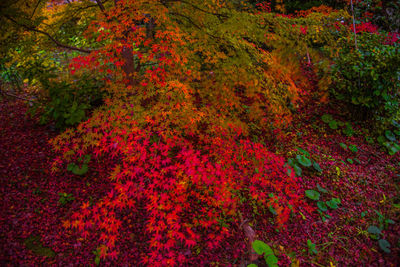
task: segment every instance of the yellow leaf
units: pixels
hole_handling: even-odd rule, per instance
[[[300,263],[298,259],[292,259],[292,261],[290,267],[299,267],[300,265]]]

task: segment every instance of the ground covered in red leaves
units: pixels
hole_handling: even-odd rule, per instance
[[[282,138],[276,146],[276,152],[287,158],[293,158],[302,153],[300,148],[308,152],[311,159],[319,164],[322,172],[317,172],[309,168],[302,168],[302,189],[319,191],[321,201],[328,201],[335,197],[341,200],[336,209],[327,208],[321,215],[316,211],[313,216],[303,216],[302,220],[290,220],[286,229],[276,231],[269,216],[261,221],[252,221],[251,225],[260,239],[272,246],[281,266],[338,266],[399,266],[400,260],[399,235],[400,231],[399,216],[399,182],[400,178],[399,153],[391,157],[376,144],[367,143],[365,130],[353,123],[354,135],[349,138],[339,130],[331,130],[320,118],[325,112],[329,112],[337,121],[344,121],[343,114],[330,110],[314,112],[306,111],[297,119],[291,132]],[[99,199],[109,191],[110,185],[106,174],[96,171],[95,167],[91,169],[90,180],[75,176],[69,172],[51,173],[50,168],[54,155],[48,141],[57,134],[48,127],[38,126],[35,121],[26,116],[26,107],[22,101],[4,100],[0,105],[0,151],[1,203],[0,226],[1,248],[0,261],[2,266],[67,265],[94,265],[96,244],[80,235],[64,227],[62,222],[81,207],[82,203]],[[120,254],[116,262],[102,259],[101,264],[110,265],[132,265],[141,253],[141,246],[145,246],[140,235],[132,234],[139,232],[142,226],[140,220],[133,218],[132,225],[124,227],[125,239],[120,242]],[[368,231],[369,226],[376,226],[383,229],[379,235],[390,243],[390,253],[383,252],[378,243]],[[220,250],[210,262],[224,262],[223,265],[238,265],[243,261],[239,259],[226,259],[229,255],[221,255]],[[238,228],[232,243],[245,248],[245,237]],[[307,244],[308,240],[315,244],[317,253],[313,252]],[[357,147],[355,152],[340,145],[340,143]],[[317,207],[317,202],[306,198],[310,205]],[[130,227],[134,227],[135,231],[129,232]]]

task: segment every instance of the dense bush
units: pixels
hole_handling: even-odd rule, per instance
[[[60,81],[43,81],[42,86],[47,96],[32,108],[32,113],[40,113],[40,123],[46,123],[50,121],[54,121],[57,128],[61,129],[78,124],[86,118],[88,111],[102,104],[103,94],[101,88],[104,83],[88,75],[85,75],[74,82]]]
[[[385,37],[375,34],[365,32],[358,36],[358,49],[355,49],[354,41],[350,40],[341,42],[341,49],[333,67],[333,83],[332,92],[339,100],[343,100],[359,114],[363,114],[365,119],[371,116],[376,120],[385,123],[399,117],[400,83],[400,46],[396,43],[391,45],[385,44]]]

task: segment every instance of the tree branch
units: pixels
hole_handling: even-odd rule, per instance
[[[32,102],[37,102],[31,99],[26,98],[10,93],[9,93],[5,91],[1,90],[0,93],[6,96],[8,96],[13,97],[18,99],[27,101]]]
[[[103,4],[100,0],[95,0],[101,11],[105,14],[106,12],[106,10]]]
[[[18,22],[14,19],[10,17],[7,15],[5,15],[5,19],[6,18],[15,24],[26,29],[27,30],[35,32],[40,33],[46,36],[59,47],[65,48],[71,50],[73,50],[85,53],[90,53],[94,51],[94,50],[87,49],[83,48],[76,47],[61,43],[61,42],[57,40],[48,33],[44,31],[37,29],[34,27],[24,24]]]
[[[41,1],[42,0],[38,0],[36,5],[31,15],[31,19],[32,19]]]

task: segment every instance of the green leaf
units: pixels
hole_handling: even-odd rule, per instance
[[[328,191],[320,186],[318,183],[317,186],[318,191],[320,191],[322,193],[328,193]]]
[[[347,145],[343,143],[339,143],[340,147],[341,147],[345,150],[349,149],[348,148]]]
[[[257,265],[252,263],[252,264],[247,265],[247,267],[259,267]]]
[[[270,205],[269,204],[268,208],[270,212],[274,215],[277,215],[277,213],[275,209]]]
[[[372,225],[373,226],[369,226],[367,230],[370,234],[379,235],[381,234],[381,230],[376,226]]]
[[[87,173],[88,171],[88,166],[87,164],[83,164],[81,168],[77,165],[76,164],[72,171],[75,175],[83,175]]]
[[[264,241],[259,240],[255,240],[252,244],[253,249],[254,249],[257,254],[262,255],[264,252],[266,256],[267,255],[273,254],[273,252],[270,246],[263,242]]]
[[[83,161],[83,163],[89,163],[91,159],[91,155],[85,155]]]
[[[385,133],[386,138],[389,140],[394,142],[395,140],[396,142],[396,138],[392,131],[388,130],[386,130]]]
[[[317,204],[318,208],[322,211],[325,212],[323,211],[327,211],[327,207],[325,203],[321,201],[318,201]]]
[[[321,173],[322,171],[321,167],[320,166],[317,162],[313,161],[313,165],[314,169]]]
[[[348,158],[347,161],[348,162],[351,164],[353,164],[354,163],[352,159]]]
[[[308,157],[310,156],[309,152],[308,152],[305,150],[299,147],[296,147],[297,150],[303,154]]]
[[[305,192],[306,196],[312,200],[319,200],[320,196],[320,193],[314,190],[306,190]]]
[[[293,167],[294,170],[296,175],[300,177],[301,177],[302,173],[302,171],[301,167],[299,167],[296,163]]]
[[[323,114],[321,118],[323,122],[328,123],[333,120],[333,117],[329,114]]]
[[[97,256],[95,258],[95,264],[98,265],[100,264],[100,258],[101,257]]]
[[[386,219],[385,222],[389,224],[395,224],[395,222],[394,221],[390,219]]]
[[[311,160],[306,157],[303,155],[297,155],[296,158],[299,163],[303,166],[306,167],[310,167],[312,164]]]
[[[293,158],[289,158],[288,160],[288,164],[293,167],[296,163],[294,159]]]
[[[334,130],[338,129],[338,125],[337,121],[333,120],[329,122],[329,127]]]
[[[349,137],[353,136],[354,132],[354,131],[351,124],[347,122],[346,123],[346,128],[342,131]]]
[[[357,146],[356,146],[352,144],[353,145],[350,145],[348,146],[349,150],[353,152],[353,153],[357,153],[358,151],[358,150]]]
[[[385,142],[385,138],[383,136],[379,136],[377,139],[378,143],[383,144]]]
[[[67,169],[68,171],[72,171],[76,165],[73,163],[71,163],[67,165]]]
[[[274,254],[272,254],[264,257],[266,262],[269,267],[273,267],[277,266],[278,260]]]
[[[389,253],[391,252],[390,247],[391,247],[390,243],[386,240],[384,239],[380,239],[378,242],[378,243],[380,247],[384,252]]]
[[[334,199],[333,199],[329,201],[326,201],[326,205],[330,208],[332,209],[336,209],[338,208],[338,204],[340,204]]]
[[[309,251],[310,254],[317,254],[318,252],[316,249],[316,244],[312,243],[311,240],[308,239],[307,242],[307,244]]]

